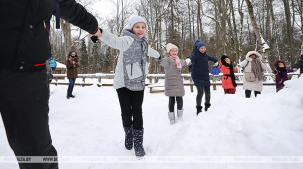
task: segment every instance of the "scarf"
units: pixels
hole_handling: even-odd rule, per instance
[[[284,77],[284,73],[287,72],[286,68],[284,67],[278,67],[277,70],[279,74],[279,76]]]
[[[175,63],[177,66],[177,68],[181,69],[182,68],[180,60],[178,56],[174,57],[175,56],[170,56],[174,61],[175,59]]]
[[[73,65],[73,67],[76,67],[76,63],[78,60],[77,61],[78,57],[73,57],[75,58],[71,57],[70,56],[69,60]]]
[[[263,73],[264,69],[262,68],[262,64],[260,60],[258,59],[253,59],[251,62],[252,71],[255,75],[257,80],[259,81],[263,80]]]

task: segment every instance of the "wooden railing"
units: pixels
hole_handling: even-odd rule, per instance
[[[102,83],[102,79],[114,79],[114,74],[103,74],[99,73],[101,74],[78,74],[78,78],[82,79],[81,83],[76,81],[75,85],[87,86],[91,86],[92,85],[97,84],[98,87],[105,86],[111,86],[114,84],[110,83]],[[156,85],[158,84],[159,79],[164,79],[165,75],[163,74],[149,74],[147,77],[146,86],[150,86],[150,87],[151,92],[153,87],[163,87],[163,84]],[[66,74],[53,74],[53,79],[51,83],[51,84],[60,85],[67,85],[70,83],[61,80],[59,79],[64,79],[66,78]],[[216,86],[218,85],[222,85],[222,73],[218,74],[220,75],[211,75],[210,73],[211,85],[213,86],[213,90],[216,90]],[[274,74],[270,73],[265,73],[264,76],[264,85],[275,85],[274,78]],[[185,80],[189,80],[189,82],[185,82],[184,85],[186,86],[190,86],[192,93],[194,84],[191,77],[191,74],[181,74],[181,75],[184,79]],[[237,85],[243,85],[243,73],[235,73],[236,81]],[[294,75],[300,76],[300,74],[298,73],[289,73],[288,75],[290,80]],[[93,83],[89,82],[86,82],[86,79],[96,79],[98,80]]]

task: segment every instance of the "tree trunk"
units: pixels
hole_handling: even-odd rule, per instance
[[[64,37],[64,51],[65,57],[66,59],[64,60],[67,60],[68,56],[69,51],[70,53],[71,47],[71,30],[70,25],[71,27],[70,23],[67,22],[62,19],[60,19],[61,26]]]
[[[295,61],[295,57],[294,44],[293,33],[293,29],[291,23],[291,16],[289,4],[289,0],[283,0],[285,9],[285,13],[287,25],[287,33],[289,45],[290,60],[289,60],[291,64],[291,66],[293,66]]]
[[[261,39],[259,28],[256,21],[253,10],[253,8],[252,4],[250,0],[245,0],[247,4],[248,8],[248,10],[250,18],[255,34],[256,38],[257,36],[258,45],[261,49],[262,48]]]
[[[190,0],[188,0],[188,5],[187,3],[188,7],[188,12],[189,26],[189,34],[190,38],[188,38],[192,41],[193,41],[192,34],[191,19],[191,11]]]

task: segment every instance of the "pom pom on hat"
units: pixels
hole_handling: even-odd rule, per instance
[[[132,14],[129,18],[127,28],[128,29],[132,30],[135,24],[141,22],[145,23],[146,29],[147,27],[147,23],[146,19],[140,16]]]
[[[167,51],[168,55],[171,49],[176,49],[174,48],[178,49],[179,48],[175,45],[171,43],[168,43],[166,49],[167,49],[166,53]]]
[[[195,42],[195,46],[196,45],[198,49],[202,47],[203,46],[207,47],[206,46],[203,42],[199,41],[201,40],[196,40]]]

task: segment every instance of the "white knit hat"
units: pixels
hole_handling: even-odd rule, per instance
[[[128,22],[127,29],[131,29],[130,30],[134,27],[135,24],[141,22],[145,23],[146,28],[147,30],[147,24],[146,19],[140,16],[139,16],[132,14],[129,18]]]
[[[166,49],[167,49],[167,53],[169,53],[171,49],[176,49],[174,48],[178,49],[179,48],[175,45],[171,43],[168,43]]]

